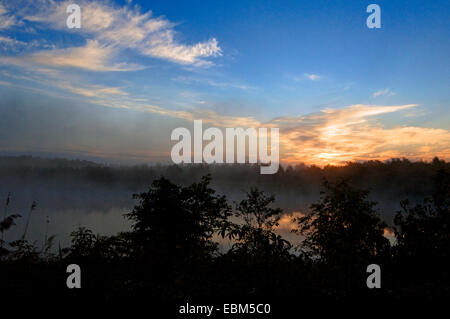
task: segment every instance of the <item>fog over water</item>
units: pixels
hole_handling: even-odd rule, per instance
[[[131,211],[137,202],[132,197],[133,193],[145,191],[147,187],[139,187],[133,188],[113,186],[109,187],[103,185],[81,184],[74,185],[53,181],[34,182],[21,184],[17,182],[24,180],[12,181],[8,178],[6,185],[2,183],[0,190],[3,205],[9,191],[11,193],[8,214],[18,213],[23,217],[17,220],[17,227],[13,227],[7,234],[8,241],[14,238],[18,239],[22,236],[33,199],[38,203],[36,209],[31,213],[29,226],[26,238],[41,244],[46,235],[57,235],[54,243],[60,243],[63,247],[69,244],[69,234],[78,226],[86,227],[102,235],[112,235],[122,231],[130,230],[131,222],[122,216]],[[227,194],[229,199],[237,201],[246,197],[243,190]],[[279,231],[286,236],[294,237],[287,229],[283,228]],[[227,247],[228,241],[221,240]]]
[[[70,233],[78,226],[87,227],[102,235],[110,235],[130,229],[131,223],[122,216],[131,211],[137,201],[132,198],[132,194],[145,191],[155,178],[164,176],[176,183],[187,185],[197,181],[209,172],[212,176],[212,187],[221,194],[225,194],[231,204],[245,198],[245,194],[252,186],[256,186],[270,194],[274,194],[276,199],[275,206],[282,208],[286,213],[307,211],[310,204],[319,199],[322,179],[353,178],[356,186],[372,189],[370,199],[379,202],[377,206],[383,219],[391,225],[394,213],[400,208],[399,201],[408,197],[412,202],[421,199],[431,192],[432,164],[401,161],[372,165],[364,164],[336,169],[329,168],[303,167],[281,169],[279,173],[271,176],[260,175],[258,167],[241,165],[227,166],[209,166],[203,165],[179,167],[174,165],[158,166],[107,166],[85,161],[73,161],[57,159],[43,159],[28,157],[0,157],[0,200],[3,207],[8,194],[11,193],[8,214],[19,213],[23,217],[17,220],[17,225],[6,233],[6,241],[22,236],[32,202],[37,201],[36,210],[31,213],[27,237],[41,246],[45,236],[56,235],[55,245],[68,246]],[[280,233],[288,239],[295,240],[296,236],[289,232],[292,227],[289,216],[284,216],[280,224]],[[417,170],[415,175],[410,174],[408,170]],[[230,244],[225,242],[224,247]]]

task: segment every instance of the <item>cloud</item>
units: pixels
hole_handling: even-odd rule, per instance
[[[27,44],[26,43],[9,37],[0,35],[0,47],[4,49],[10,49],[10,48],[14,49],[17,47],[23,46]]]
[[[385,96],[391,96],[395,95],[395,93],[390,91],[390,90],[388,87],[387,89],[381,90],[374,92],[372,96],[375,97],[387,95]]]
[[[205,124],[221,128],[230,127],[278,127],[280,131],[280,150],[281,162],[293,164],[302,163],[320,165],[340,165],[348,161],[377,160],[385,160],[395,157],[400,158],[404,157],[416,160],[428,160],[435,156],[446,159],[450,159],[450,134],[449,130],[411,126],[401,126],[386,128],[378,121],[377,116],[398,112],[404,112],[405,117],[414,110],[416,104],[386,106],[366,105],[359,104],[337,109],[325,109],[320,112],[296,117],[279,117],[266,122],[262,122],[251,116],[227,116],[211,110],[193,107],[183,110],[171,109],[158,105],[153,104],[146,99],[130,96],[120,88],[94,85],[75,86],[71,83],[61,81],[54,85],[74,93],[85,96],[88,102],[111,108],[128,109],[167,117],[169,121],[176,119],[186,121],[186,125],[190,125],[193,120],[203,120]],[[145,145],[140,145],[145,149]]]
[[[109,63],[115,53],[112,47],[99,44],[98,41],[92,40],[88,40],[85,46],[65,49],[59,49],[48,51],[42,51],[25,58],[39,64],[54,67],[74,67],[94,71],[126,71],[140,69],[136,66],[127,66],[123,64],[115,64]]]
[[[253,89],[253,87],[247,85],[226,81],[219,81],[207,78],[203,78],[187,76],[178,76],[172,79],[175,81],[180,82],[187,84],[191,84],[208,85],[213,87],[224,88],[231,88],[245,90]]]
[[[56,68],[68,68],[66,67],[78,68],[91,71],[124,71],[137,70],[143,68],[136,65],[130,65],[123,63],[112,63],[111,61],[115,54],[114,48],[102,45],[100,45],[96,40],[89,40],[84,47],[75,47],[64,49],[60,49],[41,51],[26,56],[12,57],[4,57],[0,58],[0,64],[11,64],[24,67],[33,67],[33,65],[38,65]]]
[[[418,160],[431,158],[437,156],[444,158],[450,158],[450,132],[443,129],[426,128],[409,126],[401,126],[390,128],[385,128],[374,119],[375,116],[414,108],[417,105],[410,105],[387,106],[355,105],[340,109],[325,109],[319,113],[296,117],[284,117],[275,119],[267,124],[280,128],[280,139],[282,158],[285,162],[294,163],[300,162],[319,165],[334,164],[343,164],[348,161],[369,160],[384,160],[395,157],[405,157]]]
[[[143,55],[167,60],[181,64],[197,66],[209,66],[213,63],[204,59],[209,57],[220,56],[222,52],[216,38],[190,45],[182,44],[176,40],[175,24],[162,17],[153,17],[151,11],[143,12],[136,6],[132,9],[128,6],[117,7],[104,2],[80,1],[79,4],[82,10],[81,19],[81,29],[76,29],[93,42],[98,43],[103,47],[107,47],[118,51],[122,49],[133,49]],[[40,9],[25,16],[25,20],[46,24],[55,29],[62,31],[69,31],[66,25],[67,14],[66,9],[71,2],[67,1],[57,3],[50,1],[41,6]]]
[[[0,29],[20,25],[22,20],[64,32],[73,33],[82,38],[82,44],[74,47],[53,48],[26,54],[0,57],[0,64],[20,66],[25,72],[10,74],[13,82],[2,81],[0,85],[10,85],[16,81],[33,81],[40,84],[35,88],[52,94],[55,88],[83,96],[83,100],[102,106],[140,111],[188,121],[200,119],[207,124],[219,127],[280,127],[281,160],[288,163],[329,164],[340,164],[348,161],[377,159],[382,160],[394,157],[406,157],[414,159],[426,159],[435,155],[450,159],[450,134],[448,130],[410,126],[384,127],[375,117],[385,114],[404,112],[406,117],[413,114],[414,104],[385,106],[367,105],[353,105],[338,109],[324,109],[318,113],[294,117],[280,117],[264,123],[252,116],[241,116],[223,115],[218,112],[193,106],[180,109],[173,109],[125,92],[121,85],[111,86],[92,84],[75,77],[68,78],[66,68],[73,68],[96,72],[136,70],[143,67],[128,63],[118,62],[118,58],[126,60],[125,48],[141,55],[165,60],[184,65],[207,66],[212,64],[211,57],[220,56],[222,51],[216,38],[211,38],[201,42],[191,44],[181,43],[176,32],[176,24],[163,17],[154,17],[150,11],[143,12],[136,6],[119,7],[107,2],[79,1],[82,11],[82,29],[69,30],[66,25],[68,1],[58,2],[49,0],[33,2],[36,6],[17,11],[21,16],[14,17],[0,4]],[[247,86],[230,82],[207,79],[179,77],[178,81],[201,83],[216,87],[247,89]],[[6,36],[0,36],[0,45],[22,46],[22,42]],[[319,81],[323,76],[310,73],[299,74],[298,81]],[[374,93],[373,97],[394,95],[389,88]]]
[[[143,54],[166,59],[183,64],[191,64],[201,66],[211,65],[212,62],[199,59],[199,57],[205,57],[221,55],[221,50],[218,45],[218,41],[214,38],[208,41],[191,46],[180,45],[175,43],[173,37],[173,31],[170,30],[158,36],[158,38],[152,38],[148,44],[142,50]]]
[[[117,87],[108,87],[96,85],[92,85],[88,87],[83,87],[75,86],[69,83],[63,83],[58,86],[71,92],[88,97],[93,97],[104,98],[110,96],[125,96],[129,94]]]
[[[166,108],[158,105],[152,104],[144,99],[136,99],[125,96],[119,99],[109,96],[104,96],[103,99],[90,100],[89,102],[107,107],[122,108],[160,115],[183,120],[190,122],[197,120],[202,120],[203,122],[212,126],[225,128],[226,127],[257,127],[261,126],[261,122],[250,116],[229,116],[218,113],[212,110],[192,107],[188,110],[175,110]]]
[[[386,160],[394,157],[399,158],[405,157],[415,160],[428,160],[435,156],[450,159],[450,131],[443,129],[426,128],[410,126],[401,126],[390,128],[386,128],[376,121],[376,116],[403,111],[412,111],[416,104],[385,106],[363,105],[354,105],[339,109],[326,109],[318,113],[295,117],[280,117],[264,123],[251,116],[224,116],[214,111],[194,108],[187,110],[170,110],[159,107],[142,103],[139,108],[136,104],[132,108],[189,121],[201,119],[204,123],[218,127],[240,127],[244,128],[253,127],[278,127],[280,131],[280,154],[282,162],[294,164],[301,163],[320,165],[337,165],[344,164],[349,161],[372,160]]]
[[[1,81],[0,79],[0,85],[7,86],[11,86],[11,83],[6,81]]]
[[[316,74],[311,74],[305,73],[304,75],[310,80],[315,81],[321,78],[322,77]]]
[[[0,3],[0,30],[5,30],[10,28],[13,26],[18,24],[18,22],[16,18],[12,15],[8,14],[8,12],[4,5]]]
[[[47,95],[55,96],[55,88],[60,89],[79,95],[90,98],[103,99],[108,99],[114,102],[114,98],[128,96],[128,93],[124,91],[119,87],[111,87],[89,83],[81,80],[75,76],[69,77],[63,72],[53,69],[39,68],[41,69],[35,70],[26,75],[14,74],[7,71],[0,71],[2,76],[21,81],[30,81],[44,86],[48,89],[40,89],[18,84],[14,84],[14,86],[24,89],[29,89],[39,91],[44,93]],[[45,74],[45,77],[41,76]]]

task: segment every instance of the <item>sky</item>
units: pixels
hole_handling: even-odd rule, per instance
[[[127,162],[170,162],[171,132],[176,127],[192,128],[194,120],[202,120],[205,127],[277,127],[280,131],[280,162],[295,164],[338,165],[348,161],[381,160],[404,157],[414,160],[429,160],[435,156],[450,160],[450,62],[450,1],[322,1],[91,1],[20,1],[0,1],[0,152],[49,153]],[[381,29],[369,29],[366,25],[367,5],[377,3],[381,9]],[[81,7],[81,28],[68,29],[66,9],[73,2]]]

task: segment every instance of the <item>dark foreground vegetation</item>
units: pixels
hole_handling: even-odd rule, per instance
[[[302,300],[348,300],[369,298],[398,300],[410,298],[432,299],[449,297],[450,205],[450,177],[447,163],[436,159],[430,166],[432,171],[426,187],[431,193],[419,203],[410,204],[406,198],[390,226],[381,219],[376,204],[368,199],[369,192],[356,187],[355,183],[343,178],[323,181],[320,199],[311,205],[307,213],[296,219],[294,232],[298,234],[298,242],[292,243],[282,238],[276,231],[283,210],[276,208],[275,198],[256,188],[250,188],[244,201],[232,202],[211,187],[211,177],[207,175],[188,185],[179,185],[163,177],[154,180],[146,192],[134,195],[137,205],[123,217],[132,222],[132,230],[113,236],[98,236],[88,229],[81,227],[72,231],[70,247],[52,247],[53,237],[48,235],[42,248],[27,240],[27,222],[21,239],[10,242],[2,240],[18,218],[29,218],[35,208],[35,202],[23,216],[8,213],[9,196],[5,206],[5,216],[0,225],[1,237],[0,259],[1,293],[17,299],[57,299],[106,302],[146,300],[181,303],[195,301],[255,301],[259,303],[288,298]],[[68,289],[66,285],[66,266],[77,263],[82,269],[82,289]],[[381,289],[368,289],[366,284],[368,264],[377,264],[381,266],[382,284]],[[231,239],[234,244],[229,251],[219,251],[217,238]],[[383,234],[389,227],[395,235],[396,243],[392,244]]]

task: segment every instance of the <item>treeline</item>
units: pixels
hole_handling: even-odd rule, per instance
[[[36,199],[50,208],[63,209],[64,204],[51,199],[77,197],[82,198],[93,207],[96,197],[104,202],[112,203],[116,200],[121,203],[129,202],[129,193],[140,192],[148,186],[149,182],[163,176],[177,184],[186,186],[208,174],[212,176],[211,186],[218,192],[233,200],[240,200],[243,192],[255,186],[264,191],[276,196],[278,205],[288,212],[306,208],[318,199],[323,178],[333,182],[343,179],[350,180],[355,187],[370,190],[369,198],[378,202],[382,217],[390,223],[393,217],[393,212],[398,209],[400,200],[407,198],[413,203],[418,203],[425,197],[430,196],[433,190],[430,181],[440,168],[450,169],[450,164],[437,158],[430,162],[412,162],[406,159],[393,159],[385,162],[375,161],[352,163],[342,166],[328,166],[322,167],[301,165],[280,167],[279,171],[272,175],[261,175],[258,165],[229,164],[217,165],[172,165],[110,166],[87,161],[59,159],[46,159],[27,156],[15,157],[2,156],[0,160],[0,194],[12,193],[19,201],[31,200],[22,194],[37,193],[40,197]],[[72,206],[76,205],[83,206],[78,203],[66,203]],[[38,191],[47,189],[46,193]]]
[[[83,226],[71,232],[71,247],[59,247],[55,253],[51,248],[53,237],[46,237],[46,244],[41,248],[27,241],[26,229],[20,240],[9,242],[2,240],[20,216],[7,213],[8,199],[5,208],[5,217],[0,225],[2,237],[0,256],[1,291],[21,299],[39,296],[112,302],[142,299],[157,301],[175,301],[181,303],[194,300],[255,300],[259,302],[284,298],[296,298],[300,300],[351,300],[355,298],[386,298],[397,299],[417,297],[428,299],[449,297],[450,205],[450,179],[447,164],[438,160],[434,163],[436,170],[427,183],[431,195],[414,205],[404,199],[391,227],[397,242],[392,245],[383,234],[389,226],[380,218],[375,202],[369,199],[369,191],[358,188],[354,182],[344,178],[323,180],[320,197],[305,214],[296,219],[293,232],[299,234],[297,242],[289,242],[276,232],[283,211],[275,206],[275,198],[256,188],[249,188],[245,199],[234,203],[211,188],[211,176],[207,175],[188,185],[181,185],[163,177],[155,179],[147,191],[134,195],[138,204],[124,217],[132,222],[132,230],[112,236],[97,235]],[[67,289],[66,284],[66,266],[76,264],[82,268],[82,289]],[[366,284],[367,268],[371,263],[381,266],[381,289],[368,289]],[[234,242],[230,250],[222,252],[218,249],[217,238],[226,238]],[[362,170],[371,165],[387,168],[401,162],[392,164],[371,163],[351,166],[354,171]]]
[[[278,173],[271,175],[261,175],[259,166],[255,164],[206,164],[166,165],[158,164],[152,165],[114,166],[82,160],[50,159],[27,156],[0,156],[0,177],[5,179],[17,176],[29,180],[63,179],[68,182],[74,182],[78,181],[110,185],[119,184],[132,187],[144,185],[148,187],[148,181],[164,176],[175,183],[187,185],[193,180],[197,180],[210,173],[213,178],[213,184],[226,188],[232,189],[241,188],[246,189],[257,184],[260,188],[285,189],[290,190],[302,187],[304,192],[315,191],[321,187],[321,183],[324,178],[331,181],[344,178],[374,190],[389,188],[399,193],[420,194],[432,190],[429,181],[435,174],[436,170],[442,167],[449,169],[450,164],[437,158],[430,162],[417,161],[413,163],[407,159],[394,159],[383,161],[350,162],[342,166],[330,166],[320,167],[313,165],[309,166],[301,164],[293,166],[280,166]]]

